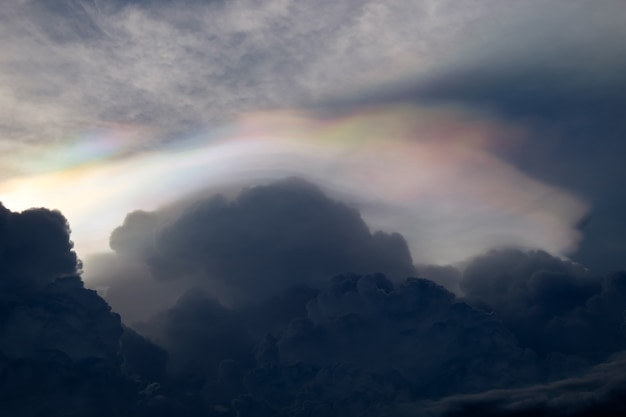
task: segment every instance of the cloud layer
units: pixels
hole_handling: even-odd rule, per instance
[[[624,177],[626,85],[626,6],[621,0],[527,0],[522,2],[430,0],[263,1],[61,0],[8,0],[0,11],[0,414],[15,416],[315,416],[620,416],[625,413],[626,279],[626,244]]]
[[[443,254],[444,241],[424,261],[445,263],[489,249],[494,243],[525,245],[559,253],[575,250],[577,239],[571,228],[586,210],[559,192],[564,189],[597,207],[602,219],[592,221],[579,258],[601,269],[600,257],[611,257],[613,267],[620,265],[623,197],[616,200],[612,178],[623,176],[620,160],[623,126],[616,122],[624,86],[619,75],[625,70],[623,3],[609,0],[592,9],[585,1],[524,1],[511,5],[489,0],[460,5],[449,1],[403,1],[390,3],[355,0],[337,5],[331,2],[313,5],[287,0],[273,0],[253,7],[246,1],[216,2],[186,1],[175,7],[163,2],[98,2],[74,0],[47,2],[33,0],[6,4],[2,11],[0,75],[3,87],[2,138],[4,178],[21,177],[17,182],[5,183],[0,196],[18,210],[41,204],[62,209],[75,225],[77,248],[82,255],[102,249],[106,233],[134,209],[152,210],[212,181],[223,187],[224,175],[241,174],[246,170],[200,170],[228,156],[253,161],[254,177],[299,174],[320,183],[332,181],[326,174],[327,155],[314,138],[313,148],[303,149],[299,141],[261,146],[246,144],[247,152],[213,147],[216,141],[240,136],[242,115],[265,110],[288,109],[277,117],[291,118],[293,107],[344,115],[368,112],[373,106],[391,114],[408,102],[418,103],[416,113],[435,113],[452,103],[464,111],[450,115],[444,122],[475,121],[478,107],[492,113],[477,120],[485,128],[455,136],[496,136],[497,147],[489,149],[485,177],[501,179],[508,190],[519,190],[519,170],[549,189],[534,189],[517,206],[538,205],[552,220],[566,218],[568,225],[545,226],[545,219],[521,224],[513,230],[493,230],[467,241],[488,241],[473,253],[450,248]],[[385,222],[397,205],[388,204],[386,219],[363,212],[369,221],[385,230],[401,232],[412,245],[414,232],[405,229],[415,218],[406,219],[399,225]],[[390,143],[389,149],[375,148],[396,167],[400,153],[413,155],[416,149],[400,149],[391,130],[380,129],[379,140]],[[469,202],[455,194],[454,203],[437,201],[423,211],[447,212],[446,204],[476,206],[481,216],[502,216],[507,227],[515,223],[500,211],[483,213],[481,203]],[[411,169],[399,164],[404,179],[417,176],[422,161],[410,160]],[[284,138],[290,123],[263,130],[265,136]],[[454,176],[439,189],[449,188],[472,177],[461,168],[462,181]],[[599,163],[607,168],[595,176],[583,175]],[[437,226],[431,238],[456,234]],[[315,125],[325,121],[305,111],[303,116]],[[166,191],[147,180],[156,177],[169,186]],[[467,169],[481,171],[485,161],[473,161]],[[460,222],[459,229],[481,221],[472,217]],[[571,208],[571,212],[551,213],[554,206]],[[536,195],[558,193],[557,202]],[[354,188],[354,174],[341,180]],[[505,194],[488,182],[480,187]],[[72,196],[78,193],[90,196],[79,203]],[[359,138],[347,128],[345,141]],[[184,152],[204,154],[202,162]],[[379,171],[370,175],[389,182]],[[442,223],[426,217],[423,224]],[[312,161],[301,154],[316,154]]]
[[[5,255],[20,250],[21,257],[0,257],[0,267],[9,272],[2,278],[0,363],[3,383],[12,398],[1,410],[24,416],[50,408],[90,414],[102,401],[108,405],[101,412],[167,416],[228,415],[244,417],[262,415],[301,416],[317,414],[332,416],[418,415],[443,416],[483,412],[503,416],[529,412],[578,416],[599,412],[620,412],[625,381],[618,371],[626,344],[626,277],[623,272],[601,277],[574,263],[538,251],[500,250],[475,258],[456,274],[443,267],[420,268],[453,282],[464,294],[462,299],[426,278],[417,278],[408,249],[401,236],[370,232],[357,211],[324,195],[318,188],[300,180],[289,180],[266,186],[249,188],[232,200],[217,196],[185,204],[172,212],[133,212],[110,238],[116,255],[110,255],[99,281],[110,286],[104,294],[122,312],[124,321],[136,314],[132,329],[122,326],[120,319],[94,291],[83,288],[66,221],[60,213],[41,209],[15,214],[3,208],[1,235]],[[142,312],[134,311],[120,295],[129,293],[134,303],[153,303]],[[31,264],[45,254],[51,258],[32,274]]]
[[[124,260],[149,266],[136,295],[156,293],[150,287],[178,284],[169,288],[184,294],[174,303],[162,302],[159,314],[133,326],[168,352],[167,370],[178,384],[192,384],[203,407],[225,408],[242,416],[264,413],[293,416],[319,412],[328,415],[398,415],[417,408],[426,415],[440,416],[480,409],[500,415],[527,407],[498,395],[502,391],[523,399],[531,392],[560,392],[561,387],[591,387],[598,392],[594,404],[566,403],[575,412],[620,405],[605,390],[622,389],[623,381],[616,379],[601,384],[595,375],[581,385],[575,380],[610,367],[591,368],[626,348],[624,274],[598,276],[581,266],[540,251],[502,250],[489,252],[466,263],[461,270],[450,267],[417,267],[421,274],[439,280],[443,276],[464,295],[462,299],[426,278],[402,278],[416,274],[401,236],[380,240],[390,246],[370,244],[386,235],[370,233],[356,211],[323,195],[319,189],[298,179],[248,189],[231,201],[219,196],[188,203],[178,214],[133,212],[110,238],[119,259],[109,258],[108,266]],[[120,296],[134,286],[132,275],[122,271],[117,281],[105,272],[91,279],[110,285],[106,297],[122,311],[134,313]],[[551,400],[535,399],[531,407],[551,415],[561,409]],[[161,392],[173,402],[177,393],[164,386]],[[367,272],[390,270],[395,279]]]
[[[121,221],[127,212],[138,209],[154,210],[179,198],[260,184],[294,175],[312,180],[334,195],[360,208],[366,220],[375,227],[388,232],[400,232],[407,238],[413,257],[420,262],[443,263],[458,261],[495,247],[505,245],[540,248],[556,254],[566,254],[575,249],[580,236],[576,226],[588,208],[585,202],[568,192],[538,181],[497,157],[494,152],[511,146],[500,139],[524,139],[524,129],[504,123],[488,114],[450,106],[387,105],[380,107],[365,107],[336,113],[279,111],[247,115],[221,130],[207,131],[158,151],[123,157],[115,152],[124,152],[123,143],[106,137],[94,142],[91,136],[79,146],[65,149],[67,155],[77,155],[79,164],[70,163],[58,171],[5,182],[0,188],[4,199],[18,207],[28,207],[40,199],[67,212],[78,231],[75,238],[81,255],[105,250],[108,233]],[[428,239],[430,245],[419,247],[419,239]],[[86,198],[73,199],[78,192]],[[103,160],[91,159],[102,154]]]

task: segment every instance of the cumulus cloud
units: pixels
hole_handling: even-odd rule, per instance
[[[158,314],[146,323],[138,326],[139,330],[148,336],[167,351],[169,356],[168,364],[171,371],[175,374],[183,373],[214,377],[219,363],[224,360],[236,360],[249,366],[252,348],[245,333],[244,321],[239,317],[239,313],[223,306],[218,302],[197,291],[191,291],[180,298],[175,306]]]
[[[592,412],[619,412],[624,382],[621,374],[626,297],[624,273],[598,277],[579,265],[539,251],[501,250],[476,258],[462,268],[419,266],[420,275],[434,274],[459,286],[463,299],[425,278],[389,279],[382,274],[334,274],[334,268],[391,267],[397,274],[412,275],[416,272],[401,237],[383,235],[379,244],[355,210],[326,197],[319,189],[298,179],[267,186],[250,188],[231,200],[213,197],[172,212],[135,213],[112,236],[112,245],[120,252],[109,260],[147,264],[135,285],[128,264],[119,263],[117,272],[127,272],[117,289],[137,287],[137,297],[158,297],[158,293],[140,290],[155,283],[177,283],[173,289],[182,294],[174,304],[153,303],[154,316],[127,329],[95,291],[85,289],[76,272],[79,264],[71,250],[68,225],[60,213],[37,208],[24,217],[4,209],[3,248],[18,246],[24,251],[21,258],[2,258],[2,267],[13,265],[5,281],[28,278],[38,285],[7,286],[1,297],[0,356],[4,383],[12,399],[2,409],[17,415],[43,411],[47,407],[71,407],[72,413],[90,413],[104,400],[108,411],[163,416],[208,414],[305,416],[311,413],[335,416],[405,415],[446,416],[479,412],[502,416],[539,410],[546,415],[581,415]],[[69,269],[59,269],[56,262],[43,262],[37,275],[19,274],[18,259],[25,268],[42,253],[41,246],[59,245],[48,253],[60,259],[74,259]],[[224,277],[197,271],[229,273],[240,299],[217,299],[202,282],[215,279],[226,289]],[[265,267],[255,251],[276,254]],[[20,219],[19,239],[9,233],[16,218]],[[57,230],[58,239],[47,240],[51,230]],[[575,401],[570,392],[587,392]],[[359,249],[364,256],[344,251],[348,248]],[[80,390],[67,379],[81,380]],[[34,385],[35,375],[47,375]],[[249,265],[242,273],[238,263]],[[399,252],[392,242],[401,242]],[[80,407],[72,399],[82,398]]]
[[[467,266],[460,284],[468,303],[495,312],[518,337],[523,345],[543,354],[554,352],[566,353],[607,354],[626,348],[626,336],[623,332],[624,314],[626,307],[625,277],[623,273],[615,273],[605,277],[595,275],[578,264],[556,258],[544,252],[524,252],[517,250],[502,250],[492,252],[476,259]]]
[[[490,385],[504,386],[522,383],[525,377],[518,370],[525,368],[529,378],[533,376],[533,354],[517,347],[516,338],[497,320],[456,301],[454,295],[430,281],[422,279],[410,279],[396,286],[382,275],[368,276],[339,276],[334,278],[330,286],[307,304],[308,319],[293,322],[278,342],[280,360],[287,365],[302,362],[323,365],[338,363],[350,363],[361,369],[373,372],[398,371],[412,386],[416,396],[441,395],[445,393],[480,390]],[[460,368],[474,368],[473,372],[464,375]]]
[[[92,290],[85,289],[78,273],[79,266],[69,238],[69,228],[62,214],[44,209],[34,209],[21,213],[13,213],[0,204],[0,369],[1,413],[18,416],[55,413],[92,414],[102,412],[113,413],[126,412],[132,404],[128,399],[133,397],[133,384],[124,377],[120,369],[121,358],[119,351],[122,329],[119,315],[112,313],[107,303]]]
[[[266,298],[294,286],[316,286],[333,275],[345,272],[367,273],[383,271],[398,279],[415,273],[408,247],[401,235],[370,231],[356,210],[329,198],[313,185],[297,179],[292,179],[270,185],[254,187],[243,191],[231,202],[220,194],[191,204],[170,220],[163,219],[163,214],[139,212],[129,214],[123,225],[112,232],[111,246],[119,256],[134,259],[147,265],[155,279],[178,280],[204,288],[226,303],[239,303]],[[118,282],[110,282],[112,288]]]
[[[548,384],[538,384],[519,389],[487,391],[479,394],[452,396],[436,401],[390,407],[384,411],[399,416],[443,416],[448,417],[465,416],[516,417],[536,415],[578,417],[597,416],[616,417],[622,415],[626,410],[626,404],[623,399],[626,388],[624,353],[619,353],[606,362],[591,368],[581,375]]]
[[[76,254],[72,251],[72,244],[69,238],[69,227],[66,220],[60,212],[43,209],[34,209],[25,211],[21,213],[14,213],[0,205],[0,273],[3,277],[0,286],[8,291],[15,291],[19,289],[40,288],[60,277],[75,275],[79,268]]]
[[[9,415],[283,416],[478,415],[624,415],[624,350],[626,346],[626,274],[604,272],[623,265],[623,169],[625,36],[622,1],[549,0],[520,2],[428,0],[316,2],[289,0],[208,2],[27,0],[6,2],[0,12],[0,180],[23,174],[43,174],[2,183],[1,196],[24,208],[49,202],[77,213],[80,236],[98,240],[134,208],[111,236],[112,252],[90,259],[89,281],[122,315],[121,319],[97,293],[84,287],[66,219],[57,211],[36,208],[15,214],[0,205],[0,412]],[[189,200],[170,208],[156,208],[203,186],[231,186],[252,185],[240,193]],[[310,184],[293,180],[266,185],[287,173],[315,179],[354,206],[335,201]],[[539,250],[495,250],[455,266],[436,265],[490,248],[511,245]],[[586,233],[576,260],[589,261],[603,276],[559,256],[575,249],[582,232]],[[373,232],[378,226],[405,234]]]

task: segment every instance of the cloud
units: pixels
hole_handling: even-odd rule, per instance
[[[599,277],[577,264],[559,259],[539,251],[525,253],[518,250],[501,250],[479,257],[468,265],[460,282],[460,286],[468,303],[496,312],[517,336],[521,344],[543,354],[552,352],[590,354],[607,354],[626,348],[626,336],[623,331],[626,296],[624,289],[625,278],[623,273],[615,273],[606,277]]]
[[[400,236],[372,234],[354,209],[326,197],[319,189],[298,179],[248,189],[233,198],[211,197],[169,212],[135,213],[112,236],[112,245],[121,252],[108,259],[120,271],[140,271],[140,281],[132,283],[133,273],[111,286],[108,294],[122,294],[121,288],[135,286],[138,300],[162,296],[147,283],[172,282],[182,295],[173,305],[151,301],[158,313],[131,329],[122,326],[119,318],[95,291],[83,288],[64,216],[41,208],[20,214],[3,209],[2,247],[21,247],[23,257],[0,259],[0,266],[14,265],[4,281],[11,283],[17,276],[32,280],[33,285],[5,285],[1,298],[0,366],[5,377],[0,383],[12,398],[1,410],[17,415],[45,411],[46,407],[91,414],[104,400],[107,412],[170,416],[215,413],[306,415],[401,415],[408,413],[436,416],[478,412],[506,415],[533,411],[578,416],[593,412],[618,412],[622,408],[623,377],[625,281],[623,272],[599,278],[579,265],[538,251],[502,250],[489,253],[466,264],[460,281],[457,268],[422,267],[422,272],[451,277],[465,294],[463,299],[424,278],[390,279],[381,274],[342,274],[330,277],[336,267],[368,270],[373,264],[408,275],[414,272],[409,253]],[[42,262],[36,276],[20,274],[15,259],[22,260],[24,271],[48,244],[58,249],[43,252],[60,259],[74,259],[70,269],[58,269],[56,262]],[[240,296],[219,300],[208,294],[211,279]],[[198,271],[219,271],[224,274],[196,275]],[[260,258],[255,252],[265,253],[271,263]],[[175,273],[185,269],[188,278]],[[160,272],[160,280],[149,275]]]
[[[503,386],[520,383],[525,378],[533,378],[533,354],[518,348],[515,337],[498,321],[455,300],[455,296],[430,281],[412,278],[396,286],[382,275],[368,276],[336,276],[330,286],[307,304],[308,315],[306,320],[294,321],[277,342],[279,359],[285,366],[301,362],[323,366],[329,366],[335,363],[348,363],[368,372],[380,373],[397,371],[409,382],[415,396],[438,396],[448,392],[458,392],[480,390],[490,385]],[[474,368],[473,372],[464,375],[462,368]],[[525,368],[525,376],[519,371]]]
[[[13,213],[0,204],[0,366],[2,399],[0,409],[3,414],[21,416],[40,414],[61,413],[70,415],[126,412],[132,408],[133,384],[121,373],[119,352],[122,329],[120,316],[112,312],[107,303],[92,290],[85,289],[78,273],[79,265],[72,249],[67,222],[61,213],[43,209],[33,209],[20,213]]]
[[[337,85],[335,81],[350,80],[328,60],[326,55],[339,56],[355,42],[352,37],[366,30],[378,53],[359,59],[363,63],[369,63],[385,53],[386,42],[378,42],[369,23],[372,6],[357,1],[339,5],[329,2],[316,6],[291,1],[273,0],[251,10],[245,1],[225,2],[185,2],[175,7],[165,2],[96,2],[68,0],[50,4],[40,1],[12,2],[2,12],[2,39],[13,39],[2,47],[5,53],[0,67],[5,91],[3,104],[10,111],[1,123],[16,141],[58,140],[90,126],[103,126],[109,123],[151,125],[161,141],[176,132],[187,131],[199,125],[221,121],[245,110],[290,105]],[[351,61],[345,60],[354,76],[364,79],[367,71],[354,72]],[[329,74],[334,80],[321,81]],[[358,49],[365,50],[359,41]]]
[[[299,2],[291,0],[207,2],[28,0],[7,2],[0,11],[0,199],[21,209],[43,204],[62,209],[72,222],[80,256],[101,248],[107,234],[132,211],[111,238],[114,251],[89,259],[88,278],[135,329],[124,328],[105,301],[84,287],[64,216],[43,208],[14,213],[0,207],[0,391],[9,401],[0,405],[3,414],[217,415],[510,415],[623,415],[626,289],[624,273],[598,275],[560,256],[573,253],[585,232],[576,260],[603,272],[623,265],[623,170],[625,33],[623,2],[616,0],[591,5],[584,1],[402,1]],[[321,190],[299,181],[271,182],[295,174],[320,184]],[[489,252],[464,264],[446,265],[492,248],[523,247]],[[443,284],[463,299],[426,279]]]
[[[401,235],[370,231],[356,210],[329,198],[316,187],[301,180],[291,179],[265,186],[254,187],[244,190],[232,201],[219,194],[193,203],[168,220],[166,213],[135,212],[128,215],[124,224],[111,233],[111,246],[120,258],[148,266],[151,275],[158,280],[179,280],[182,287],[199,286],[227,304],[249,303],[268,298],[294,286],[315,286],[338,273],[353,271],[365,273],[383,271],[398,279],[414,273],[411,256]],[[135,285],[129,276],[126,280],[110,280],[105,283],[109,288],[107,295],[115,307],[126,291],[114,288],[118,285],[126,289]],[[105,282],[96,272],[94,282]]]
[[[419,100],[425,106],[453,102],[474,109],[483,107],[496,112],[504,125],[519,123],[536,133],[514,150],[502,145],[498,153],[529,176],[559,188],[565,188],[592,201],[600,214],[590,223],[579,260],[598,268],[619,268],[623,253],[621,213],[624,199],[616,197],[614,178],[622,178],[623,130],[617,110],[623,107],[624,28],[621,1],[607,1],[593,9],[583,1],[529,1],[508,5],[486,0],[460,5],[450,1],[402,1],[390,3],[358,0],[317,5],[285,0],[267,1],[251,10],[247,1],[215,2],[189,1],[175,7],[165,2],[101,2],[70,0],[50,2],[34,1],[9,2],[2,12],[0,79],[3,87],[2,140],[4,178],[66,168],[68,149],[78,148],[82,165],[86,144],[124,137],[118,153],[101,165],[112,167],[123,157],[148,150],[227,125],[242,114],[269,109],[311,108],[328,112],[337,110],[333,103],[344,102],[348,112],[368,106]],[[150,162],[134,160],[121,168],[125,173],[104,172],[74,175],[53,176],[42,184],[38,178],[14,184],[20,195],[11,195],[11,204],[23,210],[33,204],[34,194],[47,201],[37,202],[62,209],[78,228],[77,245],[92,248],[104,242],[101,224],[111,227],[128,211],[139,208],[147,210],[180,196],[161,190],[138,192],[145,184],[131,190],[133,169],[152,163],[171,166],[158,157]],[[88,222],[83,214],[108,202],[116,208],[98,213],[103,222]],[[174,173],[148,169],[137,174],[141,178],[186,176],[185,171]],[[75,208],[66,196],[78,191],[93,196]],[[600,164],[608,168],[592,176],[585,174]],[[110,183],[127,182],[125,189],[111,190]],[[99,202],[91,190],[101,189]],[[611,266],[598,259],[610,256]],[[2,192],[4,201],[15,190]],[[498,142],[512,142],[506,134]],[[542,245],[529,245],[559,253]],[[139,203],[126,207],[131,198]],[[581,211],[572,209],[575,218]]]
[[[252,349],[245,333],[244,321],[239,317],[238,313],[223,306],[215,300],[208,297],[197,291],[190,291],[182,296],[173,307],[158,314],[146,323],[138,326],[138,330],[167,351],[169,357],[168,364],[169,370],[174,374],[198,374],[203,377],[215,377],[219,363],[224,360],[235,360],[247,365],[252,361],[251,354]]]
[[[483,393],[460,396],[451,396],[437,401],[420,403],[416,405],[401,406],[385,410],[399,416],[471,416],[516,417],[536,415],[577,417],[594,416],[618,416],[624,413],[626,406],[623,397],[626,387],[624,376],[624,353],[620,353],[609,360],[590,369],[580,376],[561,380],[553,383],[533,385],[519,389],[487,391]]]
[[[123,145],[118,146],[115,135],[92,143],[90,138],[59,153],[76,156],[77,163],[71,163],[58,171],[5,182],[0,187],[3,198],[18,207],[29,207],[40,199],[67,212],[78,231],[75,237],[81,256],[107,249],[108,232],[119,224],[128,212],[139,209],[151,211],[198,193],[207,195],[226,189],[231,192],[246,186],[264,185],[293,174],[316,183],[328,194],[354,205],[372,227],[388,232],[403,232],[416,262],[441,264],[456,262],[501,245],[540,248],[556,254],[567,254],[576,248],[581,233],[576,227],[588,209],[586,202],[571,193],[537,181],[495,156],[493,150],[502,147],[501,136],[512,139],[525,136],[515,125],[504,124],[487,114],[453,106],[393,106],[353,108],[351,113],[332,114],[284,111],[249,114],[221,130],[209,131],[161,150],[128,157]],[[72,198],[78,191],[86,198]]]
[[[120,353],[123,358],[122,369],[129,374],[139,376],[145,381],[160,383],[166,382],[168,377],[166,368],[169,357],[166,350],[152,342],[129,327],[123,326],[123,332],[120,338]]]
[[[76,255],[72,249],[72,244],[69,238],[69,227],[66,220],[60,212],[43,209],[33,209],[18,213],[13,213],[0,204],[0,247],[1,253],[0,274],[2,278],[0,285],[5,291],[15,291],[35,288],[39,289],[61,277],[75,275],[80,267]]]
[[[167,349],[170,359],[170,370],[181,386],[192,387],[204,407],[234,410],[244,416],[262,413],[293,415],[309,412],[323,412],[327,415],[375,415],[376,410],[391,404],[453,393],[479,391],[487,387],[519,386],[537,379],[533,353],[517,347],[515,337],[496,319],[455,300],[453,295],[430,281],[419,279],[410,279],[396,286],[381,274],[364,276],[350,275],[337,276],[320,292],[300,299],[307,309],[288,314],[266,315],[273,323],[271,333],[265,336],[258,332],[256,315],[277,303],[278,299],[262,302],[257,309],[227,308],[197,292],[187,294],[174,306],[137,328]]]
[[[621,215],[626,204],[618,179],[626,175],[621,156],[626,152],[623,138],[626,133],[626,126],[619,110],[625,106],[626,84],[620,75],[626,70],[626,32],[624,24],[624,3],[617,1],[606,1],[601,7],[591,9],[587,3],[578,1],[568,2],[549,1],[537,3],[522,12],[517,22],[494,30],[492,36],[472,38],[461,53],[456,56],[456,62],[428,76],[429,82],[401,83],[395,94],[387,91],[385,100],[432,101],[450,101],[476,108],[488,109],[504,120],[522,123],[530,133],[509,149],[500,148],[496,151],[502,158],[538,180],[574,192],[588,201],[592,209],[591,220],[585,227],[580,249],[574,256],[576,260],[598,271],[606,272],[624,267],[623,261],[626,248],[623,242],[626,225]],[[374,93],[369,99],[377,100]]]
[[[130,325],[147,320],[159,312],[174,305],[176,301],[186,290],[178,281],[155,280],[147,265],[142,261],[119,256],[114,253],[109,253],[90,257],[86,262],[91,266],[85,271],[84,278],[90,288],[94,289],[109,302],[115,311],[122,315],[126,324]],[[141,299],[142,303],[137,303],[137,299]]]
[[[462,268],[451,265],[445,265],[441,266],[437,265],[419,264],[416,267],[418,276],[425,277],[442,286],[451,292],[457,295],[463,295],[459,285],[462,277]]]
[[[150,126],[157,141],[166,140],[245,111],[319,103],[333,97],[339,99],[368,90],[378,91],[399,82],[419,82],[438,74],[488,61],[491,67],[516,66],[512,58],[532,56],[534,61],[560,62],[551,58],[571,49],[559,67],[606,69],[620,62],[618,35],[622,35],[619,1],[606,1],[592,12],[586,2],[532,1],[506,6],[497,1],[487,0],[460,5],[451,1],[410,1],[382,2],[354,0],[337,4],[330,2],[315,5],[286,0],[272,0],[251,8],[248,1],[212,2],[185,1],[175,6],[165,2],[59,0],[52,3],[38,0],[10,1],[1,11],[3,56],[0,65],[3,93],[2,137],[10,138],[14,152],[23,152],[23,143],[57,142],[73,137],[89,128],[116,125]],[[13,164],[13,169],[31,169]]]
[[[132,274],[119,270],[124,280],[108,282],[111,303],[128,310],[119,296],[134,286],[140,295],[143,287],[154,308],[162,311],[134,328],[161,346],[169,354],[168,368],[182,386],[190,384],[204,407],[231,407],[241,413],[279,412],[294,413],[309,411],[366,415],[394,403],[502,388],[527,386],[570,377],[623,348],[623,296],[620,273],[603,279],[577,264],[538,251],[496,250],[459,266],[413,266],[405,243],[399,251],[384,236],[371,233],[356,210],[332,200],[310,184],[296,179],[249,188],[228,197],[220,195],[183,203],[167,211],[133,212],[111,236],[111,246],[117,251],[107,264],[131,265],[139,274],[139,280],[133,284]],[[399,272],[392,281],[381,275],[338,275],[328,283],[330,277],[342,271],[386,271],[386,265]],[[186,293],[174,304],[159,301],[160,293],[149,287],[173,283],[166,295]],[[401,279],[415,274],[445,282],[464,296],[463,300],[427,279]],[[171,402],[179,397],[172,389],[163,389]],[[349,382],[359,385],[358,389],[341,388]],[[229,389],[216,389],[226,379]]]

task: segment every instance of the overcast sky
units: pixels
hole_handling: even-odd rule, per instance
[[[626,415],[626,187],[626,3],[622,0],[53,0],[4,0],[0,12],[0,415],[223,416],[510,416],[535,415],[569,417]]]

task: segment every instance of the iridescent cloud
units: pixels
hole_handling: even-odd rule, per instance
[[[288,176],[300,176],[319,185],[333,195],[358,207],[372,228],[401,232],[406,237],[417,262],[445,263],[459,261],[495,246],[525,246],[543,249],[555,254],[566,254],[576,247],[579,237],[575,225],[588,210],[585,202],[563,190],[541,183],[500,160],[493,152],[496,147],[511,146],[525,134],[521,129],[501,123],[496,118],[459,108],[409,105],[389,105],[363,108],[338,115],[286,110],[246,114],[231,124],[215,129],[206,129],[171,145],[138,152],[136,144],[148,141],[150,132],[120,126],[97,132],[97,142],[92,132],[48,151],[49,157],[36,163],[47,171],[12,179],[0,185],[0,200],[14,210],[43,205],[60,209],[68,218],[75,232],[73,236],[80,256],[108,250],[108,235],[133,209],[152,210],[200,192],[265,183]]]

